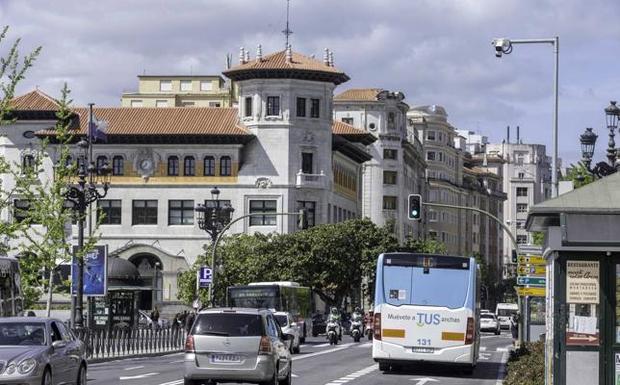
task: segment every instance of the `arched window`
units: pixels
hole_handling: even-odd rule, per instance
[[[195,158],[192,156],[186,156],[184,159],[184,175],[187,176],[195,176]]]
[[[96,162],[96,169],[99,174],[107,164],[108,163],[107,158],[107,156],[101,155],[97,157]]]
[[[24,173],[34,171],[35,161],[34,156],[32,155],[24,155],[22,159],[22,170]]]
[[[232,165],[231,158],[228,156],[224,156],[220,158],[220,176],[231,176],[232,174]]]
[[[204,176],[214,176],[215,174],[215,158],[212,156],[205,156],[204,161]]]
[[[124,158],[121,156],[114,156],[113,159],[112,171],[112,175],[119,176],[125,175],[124,174]]]
[[[179,160],[177,156],[172,156],[168,157],[168,175],[171,176],[178,176],[179,174]]]

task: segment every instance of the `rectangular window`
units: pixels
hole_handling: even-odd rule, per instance
[[[280,114],[280,97],[278,96],[268,96],[267,99],[267,116],[279,116]]]
[[[30,206],[28,201],[23,199],[17,199],[13,201],[14,205],[13,215],[14,221],[19,223],[20,222],[24,221],[28,216],[28,211],[30,210]]]
[[[320,116],[320,99],[311,99],[311,109],[310,114],[311,118],[319,118]]]
[[[393,149],[384,149],[383,151],[383,155],[384,159],[388,159],[395,160],[397,159],[398,151],[399,150]]]
[[[194,221],[194,200],[169,200],[168,213],[168,225],[193,225]]]
[[[130,105],[132,107],[143,107],[143,101],[141,100],[131,100]]]
[[[161,80],[160,83],[160,91],[172,91],[172,81],[170,80]]]
[[[166,100],[156,100],[156,107],[161,108],[168,107],[168,101]]]
[[[426,137],[427,140],[435,141],[436,139],[435,131],[428,131]]]
[[[193,107],[195,106],[195,102],[189,102],[185,101],[187,102],[182,102],[182,107]]]
[[[525,229],[525,227],[526,221],[522,220],[517,220],[516,223],[516,228],[519,229]]]
[[[316,225],[315,219],[316,217],[316,202],[312,201],[297,201],[299,209],[306,209],[306,216],[308,227],[311,227]]]
[[[427,154],[427,160],[434,161],[436,158],[436,153],[433,151],[428,151]]]
[[[341,119],[342,122],[347,124],[352,125],[354,124],[354,118],[350,117],[346,117]]]
[[[307,174],[313,174],[313,154],[304,152],[303,154],[302,152],[302,165],[301,170],[302,168],[302,173]]]
[[[384,196],[383,199],[383,209],[386,210],[396,210],[397,208],[397,197],[395,196]]]
[[[384,171],[383,174],[383,184],[393,185],[397,184],[397,172],[395,171]]]
[[[183,91],[187,92],[192,91],[192,81],[190,80],[181,80],[180,83],[180,90]]]
[[[252,97],[245,97],[244,102],[244,116],[247,117],[251,117],[252,115]]]
[[[121,200],[98,200],[97,203],[98,204],[97,219],[101,224],[109,224],[107,225],[121,224]]]
[[[275,213],[277,210],[277,200],[250,200],[249,214],[260,213]],[[277,222],[276,219],[276,215],[264,214],[266,215],[256,215],[250,217],[250,226],[275,226]]]
[[[214,108],[214,107],[217,108],[221,107],[221,103],[219,102],[209,102],[208,106]]]
[[[526,235],[517,235],[516,238],[517,244],[527,244],[528,242],[528,236]]]
[[[528,195],[528,188],[526,187],[517,187],[516,190],[516,195],[519,197],[527,197]]]
[[[528,211],[528,206],[529,205],[525,204],[518,203],[516,206],[517,213],[527,213]]]
[[[296,100],[296,116],[299,117],[305,117],[306,115],[306,98],[298,97]]]
[[[212,82],[210,81],[201,81],[200,84],[200,90],[203,91],[212,91]]]
[[[157,200],[132,200],[132,225],[157,225]]]
[[[219,199],[221,200],[204,200],[204,204],[207,209],[204,216],[208,218],[212,217],[212,209],[218,206],[222,208],[232,205],[230,200],[225,200]],[[230,215],[224,210],[220,210],[219,218],[220,222],[226,222],[230,220]]]

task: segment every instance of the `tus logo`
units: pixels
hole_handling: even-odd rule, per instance
[[[416,323],[418,327],[422,327],[425,325],[437,325],[441,323],[441,316],[440,314],[432,313],[417,313],[416,316],[417,321]]]

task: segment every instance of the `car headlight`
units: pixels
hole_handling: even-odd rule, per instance
[[[11,364],[6,368],[5,373],[5,374],[9,375],[13,375],[15,373],[16,369],[16,368],[15,364]]]
[[[17,371],[21,374],[27,374],[31,372],[35,368],[37,364],[36,360],[32,358],[30,358],[23,360],[17,367]]]

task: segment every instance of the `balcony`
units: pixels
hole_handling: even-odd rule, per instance
[[[322,169],[320,174],[312,174],[304,173],[300,169],[296,176],[296,188],[305,188],[322,189],[326,188],[326,176]]]

